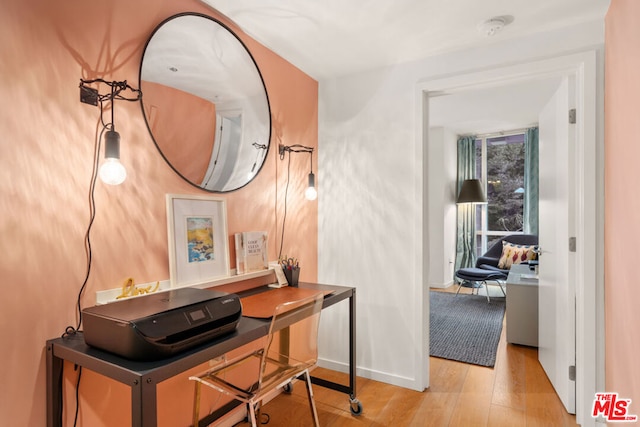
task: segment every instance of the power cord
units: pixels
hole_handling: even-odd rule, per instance
[[[89,223],[85,234],[84,243],[87,260],[87,267],[85,277],[78,293],[77,299],[78,321],[76,327],[70,326],[66,327],[63,336],[74,335],[76,332],[81,330],[82,322],[82,314],[81,299],[89,279],[92,265],[92,250],[90,237],[90,233],[96,216],[95,189],[97,179],[101,145],[104,132],[109,129],[114,131],[114,104],[115,100],[123,100],[133,102],[139,101],[142,96],[142,92],[132,87],[126,81],[109,81],[102,79],[85,80],[81,79],[80,87],[82,94],[93,97],[100,108],[100,122],[102,128],[95,141],[92,171],[90,182],[89,195]],[[110,87],[110,92],[105,94],[101,94],[95,89],[87,85],[94,83],[102,83]],[[105,102],[109,102],[111,111],[111,122],[106,124],[104,120]],[[135,97],[129,97],[122,94],[126,91],[134,92]]]
[[[84,238],[84,245],[87,261],[85,277],[77,295],[77,302],[78,320],[75,327],[70,325],[66,327],[62,337],[73,336],[82,329],[82,310],[81,301],[90,276],[92,264],[92,249],[90,235],[96,216],[95,189],[98,173],[98,168],[100,156],[101,143],[104,132],[109,129],[114,130],[114,122],[113,117],[114,103],[116,99],[134,102],[140,100],[143,92],[128,85],[126,81],[118,82],[112,82],[101,79],[88,80],[80,79],[81,99],[83,94],[95,97],[96,104],[100,106],[100,123],[103,127],[95,139],[92,171],[88,196],[89,206],[89,223]],[[78,370],[78,376],[76,382],[75,398],[76,402],[74,421],[73,426],[77,425],[79,410],[79,391],[82,372],[82,366],[75,365],[74,370]],[[110,93],[102,95],[96,90],[91,88],[87,85],[94,83],[103,83],[110,87]],[[104,105],[106,101],[110,102],[111,114],[111,123],[104,123]],[[126,97],[121,93],[128,90],[134,93],[135,97]],[[62,425],[62,408],[59,409],[60,425]],[[61,373],[60,383],[62,386],[62,371]]]
[[[78,370],[78,377],[77,375],[75,394],[76,404],[74,418],[74,427],[78,424],[77,423],[79,412],[79,394],[80,382],[82,374],[82,366],[75,365],[74,370]]]
[[[87,266],[84,279],[81,287],[78,293],[77,299],[78,321],[76,327],[70,325],[66,327],[62,337],[74,335],[81,330],[82,320],[82,316],[81,299],[89,279],[92,265],[92,249],[90,237],[90,233],[96,216],[95,189],[98,173],[99,155],[103,133],[108,128],[102,121],[103,103],[100,102],[102,129],[97,138],[94,145],[94,156],[89,193],[89,223],[84,238],[84,244],[87,260]],[[74,370],[78,370],[78,376],[76,382],[75,399],[76,403],[75,407],[74,424],[76,427],[79,413],[79,390],[82,371],[82,366],[75,365]],[[62,408],[60,408],[60,425],[62,425]]]
[[[98,175],[99,154],[101,146],[102,137],[108,126],[102,121],[103,103],[100,102],[102,129],[97,137],[94,146],[94,156],[88,197],[89,203],[89,223],[84,238],[84,244],[87,261],[87,265],[84,279],[77,296],[78,321],[76,327],[71,326],[67,326],[62,337],[72,335],[81,330],[82,320],[82,316],[81,299],[89,279],[92,265],[92,249],[90,235],[91,230],[94,223],[96,214],[95,193],[95,187]]]
[[[284,236],[286,219],[287,213],[287,200],[290,178],[290,173],[291,157],[290,153],[309,153],[313,156],[313,148],[311,147],[305,146],[298,144],[287,146],[281,144],[279,147],[279,154],[280,160],[284,160],[286,153],[289,153],[287,168],[287,174],[285,191],[284,202],[284,211],[282,223],[282,228],[281,232],[280,245],[278,256],[278,260],[282,260],[282,253]]]
[[[261,422],[259,423],[265,425],[269,423],[270,422],[270,418],[269,414],[262,412],[261,411],[261,416],[263,416],[263,418],[267,418],[264,421],[260,420],[257,421]]]
[[[283,242],[284,238],[286,218],[287,216],[287,201],[289,185],[290,178],[290,174],[291,156],[289,156],[287,166],[287,174],[285,191],[284,198],[284,211],[283,215],[282,224],[280,244],[278,256],[278,260],[282,259]],[[283,159],[284,154],[281,153],[280,158]]]

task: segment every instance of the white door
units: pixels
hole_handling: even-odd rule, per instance
[[[570,367],[575,365],[575,285],[573,281],[575,268],[575,255],[569,249],[569,238],[574,235],[574,189],[575,125],[569,124],[569,110],[574,104],[573,79],[564,78],[557,91],[539,115],[539,243],[541,251],[539,270],[539,361],[568,412],[575,413],[575,380],[570,379]]]
[[[209,164],[203,180],[201,184],[202,188],[213,190],[218,190],[223,189],[228,182],[236,164],[242,136],[242,117],[241,113],[231,113],[225,112],[222,114],[216,114],[216,130],[214,138],[214,143]]]

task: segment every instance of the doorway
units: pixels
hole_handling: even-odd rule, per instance
[[[588,414],[598,384],[603,385],[604,367],[601,359],[597,358],[597,348],[604,345],[603,336],[598,332],[602,330],[602,302],[596,302],[596,296],[599,292],[598,287],[602,285],[596,275],[601,272],[602,260],[596,258],[596,239],[603,234],[598,226],[596,216],[598,202],[602,200],[602,194],[596,195],[598,173],[596,169],[596,125],[598,121],[596,97],[596,58],[595,51],[563,57],[489,70],[425,82],[418,85],[420,104],[421,130],[424,142],[423,158],[425,166],[430,163],[431,147],[429,136],[431,113],[428,103],[432,97],[461,93],[477,90],[497,90],[508,85],[538,81],[542,79],[570,77],[575,78],[577,115],[576,134],[576,161],[572,170],[572,178],[575,183],[575,200],[570,201],[575,229],[576,248],[575,263],[571,276],[576,284],[575,294],[576,348],[576,421],[583,425],[591,425],[594,421]],[[426,226],[423,241],[429,260],[436,247],[431,241]],[[428,304],[424,303],[423,316],[428,319]],[[429,283],[425,283],[424,293],[428,294]],[[429,188],[429,181],[424,187]]]

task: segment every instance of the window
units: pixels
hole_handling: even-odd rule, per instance
[[[476,176],[484,183],[487,199],[487,205],[478,205],[476,213],[476,247],[478,256],[484,253],[492,243],[504,235],[523,233],[524,199],[524,142],[525,136],[523,132],[515,132],[496,135],[488,135],[476,138]]]

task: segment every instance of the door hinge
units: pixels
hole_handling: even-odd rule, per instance
[[[569,123],[572,124],[576,124],[576,110],[575,108],[569,110]]]
[[[569,251],[572,252],[576,252],[576,247],[577,243],[576,241],[576,237],[570,237],[569,240]]]
[[[570,365],[569,368],[569,380],[571,381],[575,381],[576,379],[576,366],[574,365]]]

